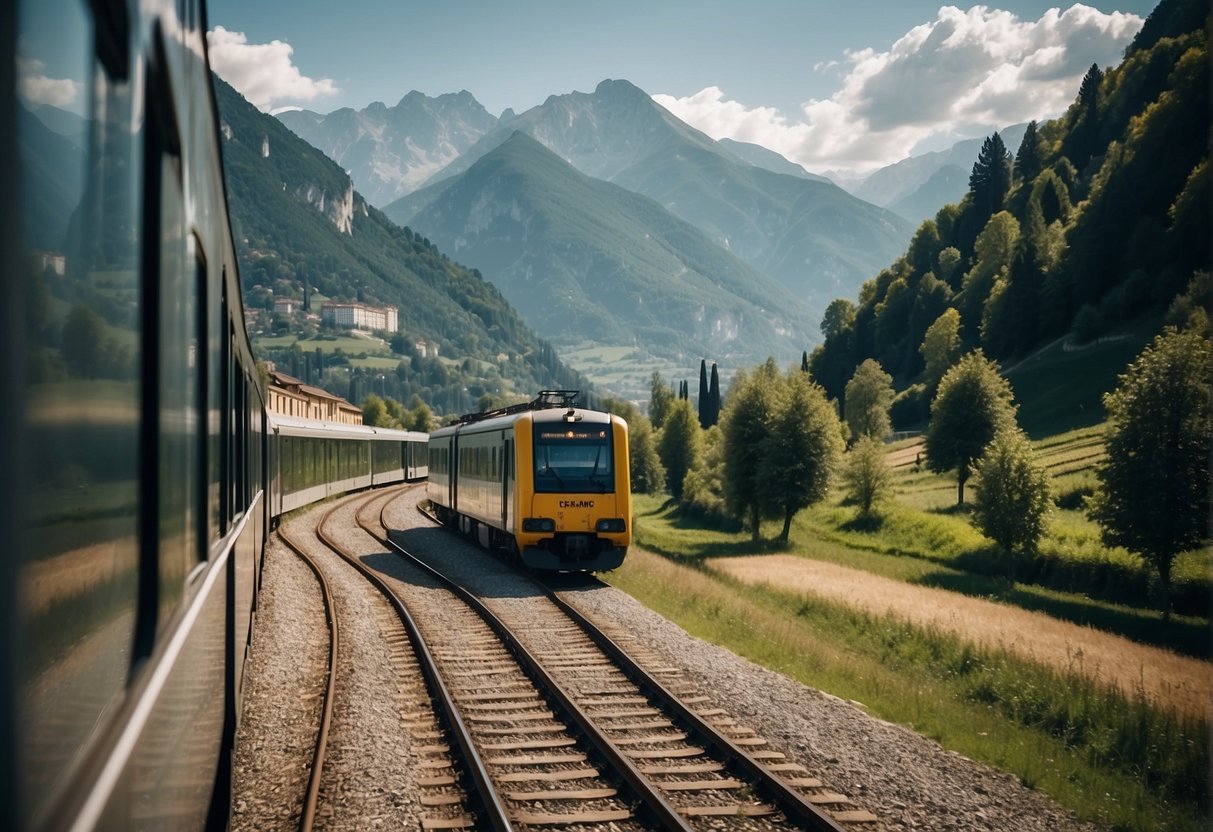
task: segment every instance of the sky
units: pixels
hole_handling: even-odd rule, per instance
[[[617,0],[609,4],[569,0],[341,0],[211,0],[208,5],[210,59],[217,72],[260,108],[272,112],[295,106],[325,113],[344,107],[360,109],[377,100],[392,106],[413,89],[431,96],[468,89],[494,116],[509,108],[521,113],[553,95],[592,90],[606,77],[631,81],[680,118],[716,138],[728,137],[763,145],[814,171],[862,172],[1016,123],[1059,116],[1074,97],[1089,65],[1114,66],[1154,6],[1153,0],[1095,0],[1093,6],[1014,0],[983,6],[947,6],[918,0]]]

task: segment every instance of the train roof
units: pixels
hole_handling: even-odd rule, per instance
[[[430,436],[439,437],[455,433],[470,434],[498,430],[512,426],[520,420],[528,418],[534,423],[543,424],[560,423],[570,421],[583,424],[610,424],[613,417],[610,413],[582,408],[571,407],[520,411],[472,422],[459,422],[432,432]]]
[[[382,427],[303,419],[270,412],[267,413],[270,431],[281,435],[294,436],[322,436],[328,438],[400,441],[426,441],[429,435],[423,432],[395,429]]]

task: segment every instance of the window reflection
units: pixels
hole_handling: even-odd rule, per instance
[[[129,670],[137,591],[138,449],[141,292],[137,272],[139,244],[135,195],[139,193],[138,134],[129,81],[115,82],[92,60],[94,37],[86,7],[77,0],[21,0],[18,9],[18,143],[24,247],[24,285],[27,357],[23,386],[27,437],[22,482],[28,483],[31,512],[24,541],[20,594],[24,627],[22,749],[27,813],[34,817],[46,811],[68,768],[82,756],[107,714],[119,702]]]

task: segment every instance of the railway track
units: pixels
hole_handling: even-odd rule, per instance
[[[554,589],[534,583],[524,597],[479,598],[391,542],[384,514],[404,490],[364,494],[329,508],[316,526],[316,538],[347,562],[387,598],[402,626],[401,642],[415,668],[416,707],[405,722],[418,763],[422,829],[612,828],[624,832],[643,829],[859,830],[876,818],[821,788],[821,783],[717,708],[670,668],[653,667],[656,661],[620,644],[627,635],[603,633]],[[318,809],[330,815],[343,810],[325,809],[325,736],[341,733],[328,727],[338,678],[337,612],[331,599],[325,602],[330,623],[329,690],[299,829],[310,830]],[[337,511],[349,507],[366,536],[353,546],[349,529],[332,528]],[[283,541],[310,562],[322,585],[333,564],[321,566],[285,535]]]
[[[724,711],[705,706],[709,699],[698,691],[676,690],[658,677],[679,673],[671,668],[644,669],[624,648],[550,588],[535,583],[536,596],[519,605],[497,597],[482,600],[391,542],[383,515],[389,501],[384,501],[375,521],[360,511],[357,518],[364,529],[400,554],[430,570],[482,616],[503,641],[517,643],[516,651],[529,655],[539,675],[588,734],[597,732],[596,746],[618,766],[633,790],[654,789],[687,824],[704,828],[715,819],[744,819],[747,828],[856,829],[877,819],[872,814],[854,806],[846,797],[826,790],[798,764],[787,760],[782,753],[764,748],[767,742],[733,721]]]

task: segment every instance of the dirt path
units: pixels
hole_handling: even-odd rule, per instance
[[[1213,663],[1181,656],[1090,628],[1060,621],[1047,615],[939,589],[916,586],[850,568],[790,555],[772,555],[712,559],[709,566],[747,583],[773,585],[782,590],[816,595],[876,614],[891,614],[918,624],[949,630],[985,646],[1007,649],[1032,660],[1066,670],[1077,670],[1130,693],[1140,690],[1161,705],[1185,714],[1210,716],[1213,706]]]

